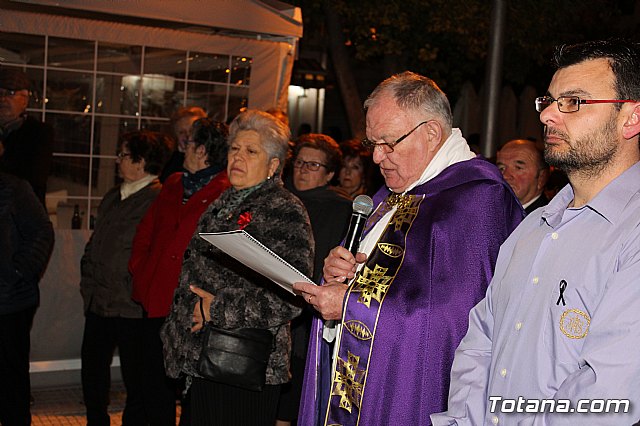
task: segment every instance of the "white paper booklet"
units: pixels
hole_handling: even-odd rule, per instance
[[[307,282],[312,283],[314,282],[249,234],[243,230],[215,233],[199,233],[200,237],[204,239],[221,250],[250,268],[261,274],[291,293],[295,294],[292,287],[294,282]]]

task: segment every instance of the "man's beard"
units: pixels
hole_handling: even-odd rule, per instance
[[[559,151],[559,148],[545,144],[544,153],[545,161],[550,165],[558,168],[569,175],[578,173],[587,177],[597,176],[607,167],[618,152],[618,146],[615,142],[617,138],[616,131],[616,119],[615,114],[612,114],[609,120],[600,128],[576,140],[570,145],[568,141],[569,137],[564,133],[557,130],[546,128],[545,135],[550,134],[558,137],[564,140],[568,147],[568,151]]]

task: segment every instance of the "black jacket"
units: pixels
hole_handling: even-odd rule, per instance
[[[142,318],[143,314],[142,307],[131,299],[132,279],[128,269],[128,264],[137,227],[149,207],[157,197],[161,189],[161,185],[157,179],[125,199],[121,200],[119,184],[106,193],[98,210],[94,231],[86,247],[81,262],[81,276],[80,289],[84,304],[84,310],[103,317]]]
[[[549,203],[549,201],[545,195],[546,194],[542,193],[539,198],[525,209],[525,212],[527,215],[539,208],[545,206]]]
[[[27,182],[21,179],[4,173],[0,173],[0,315],[18,312],[39,305],[39,294],[38,283],[45,269],[53,246],[54,238],[53,228],[42,205]]]
[[[301,200],[309,215],[315,243],[314,271],[312,279],[318,284],[322,278],[324,261],[330,250],[339,245],[344,237],[349,225],[349,221],[352,213],[352,201],[326,185],[305,191],[297,191],[292,184],[288,186],[289,190]]]

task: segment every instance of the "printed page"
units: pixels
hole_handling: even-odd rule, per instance
[[[200,237],[204,239],[221,250],[250,268],[261,274],[291,293],[295,295],[292,285],[296,282],[307,282],[312,283],[314,282],[249,234],[243,230],[215,233],[199,233]]]

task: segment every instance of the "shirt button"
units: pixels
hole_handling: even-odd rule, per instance
[[[499,420],[497,416],[494,416],[492,419],[492,423],[495,425],[497,425],[499,422]]]
[[[553,240],[557,240],[559,236],[557,232],[555,232],[551,234],[551,236]]]
[[[522,328],[522,322],[518,322],[515,324],[515,328],[517,332],[518,331]]]
[[[507,370],[503,368],[500,372],[500,374],[503,378],[506,377],[507,373]]]
[[[537,276],[533,278],[532,281],[533,284],[538,284],[539,282],[539,276],[538,278]]]

